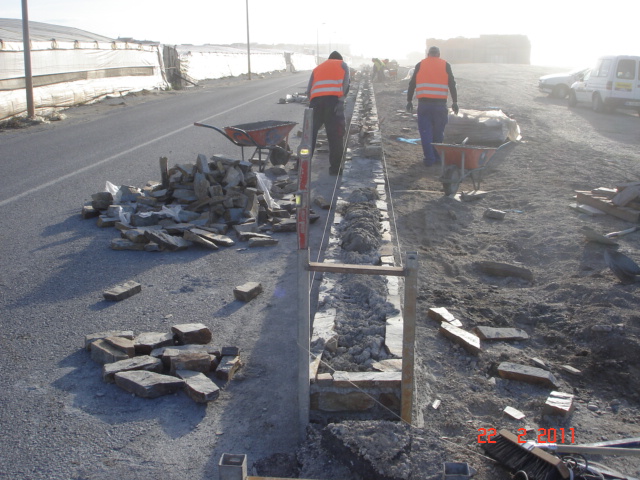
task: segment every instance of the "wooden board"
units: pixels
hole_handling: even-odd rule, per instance
[[[589,192],[577,192],[577,202],[586,204],[598,209],[606,213],[626,221],[637,223],[640,221],[640,211],[631,208],[615,206],[609,199],[602,197],[597,197]]]

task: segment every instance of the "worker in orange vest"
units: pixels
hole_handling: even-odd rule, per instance
[[[311,74],[307,90],[307,94],[310,101],[310,106],[313,110],[313,129],[312,148],[314,150],[319,129],[324,125],[329,145],[330,175],[339,175],[342,171],[342,162],[344,146],[345,123],[344,100],[349,90],[350,80],[350,69],[339,52],[333,51],[327,60],[316,67]]]
[[[418,102],[418,125],[424,156],[423,161],[425,166],[429,167],[436,164],[439,157],[435,148],[431,143],[441,143],[444,138],[444,132],[448,119],[447,99],[450,92],[452,99],[452,111],[457,115],[459,110],[457,102],[457,94],[456,83],[449,63],[440,58],[440,51],[438,47],[434,46],[429,48],[427,57],[417,64],[410,80],[407,95],[407,102],[406,111],[413,112],[412,100],[415,92]]]

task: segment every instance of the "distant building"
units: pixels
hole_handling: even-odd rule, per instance
[[[451,63],[494,63],[517,64],[530,64],[531,45],[527,35],[482,35],[478,38],[465,38],[461,37],[445,40],[431,38],[427,39],[425,53],[431,45],[440,47],[442,57]]]

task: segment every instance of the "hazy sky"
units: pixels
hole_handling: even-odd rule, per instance
[[[631,20],[640,14],[640,0],[617,0],[607,9],[588,7],[586,3],[567,0],[508,1],[498,0],[465,0],[440,2],[412,0],[323,0],[319,2],[306,0],[249,0],[249,41],[260,43],[334,44],[350,43],[352,54],[402,59],[410,52],[424,52],[426,38],[478,37],[483,34],[522,34],[528,36],[532,45],[531,64],[569,67],[590,66],[598,55],[608,53],[640,55],[640,45],[637,39],[637,25]],[[132,37],[139,40],[153,40],[168,44],[211,44],[245,43],[247,39],[246,0],[113,0],[102,2],[94,0],[28,0],[29,20],[73,27],[110,37]],[[0,18],[21,18],[22,0],[0,0]]]

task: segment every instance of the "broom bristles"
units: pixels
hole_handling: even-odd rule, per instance
[[[503,465],[514,471],[524,471],[530,480],[561,480],[570,478],[570,472],[562,460],[536,447],[530,450],[526,449],[523,444],[518,442],[518,437],[506,430],[500,430],[495,438],[495,443],[488,443],[482,445],[487,454]]]

